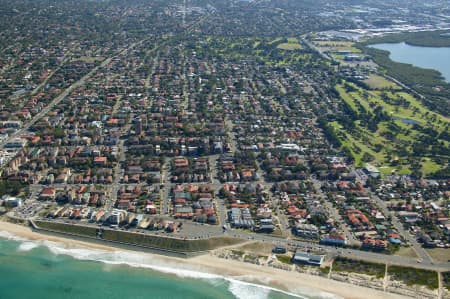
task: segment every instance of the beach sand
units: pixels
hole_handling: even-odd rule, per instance
[[[408,298],[403,296],[341,282],[316,276],[276,269],[266,266],[257,265],[231,260],[219,258],[213,255],[208,254],[186,259],[157,255],[159,261],[166,261],[168,265],[173,264],[177,264],[184,265],[187,269],[191,268],[196,271],[200,271],[233,278],[238,280],[265,285],[291,292],[312,293],[324,295],[321,292],[331,293],[343,298],[354,299],[360,298],[369,299],[403,299]],[[33,231],[28,227],[7,222],[0,221],[0,231],[5,231],[17,236],[30,240],[44,240],[61,243],[68,247],[92,249],[110,251],[119,251],[126,252],[127,250],[105,245],[75,240],[38,233]],[[154,254],[146,253],[141,254],[151,256]]]

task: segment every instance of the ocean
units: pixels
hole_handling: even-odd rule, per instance
[[[77,298],[90,299],[159,299],[200,299],[204,298],[223,299],[248,299],[329,298],[334,296],[327,294],[305,294],[299,295],[256,284],[240,281],[234,278],[229,278],[214,274],[205,273],[198,269],[181,263],[169,262],[154,255],[119,251],[106,251],[93,249],[73,248],[68,248],[65,244],[47,241],[30,241],[17,237],[5,232],[0,232],[0,299],[58,299],[62,298],[67,299]]]

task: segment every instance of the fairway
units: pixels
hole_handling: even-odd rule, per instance
[[[342,143],[342,147],[347,149],[353,157],[356,165],[362,166],[369,162],[379,167],[383,175],[394,173],[401,174],[409,174],[415,171],[427,175],[437,172],[441,169],[443,164],[436,160],[429,157],[432,147],[428,142],[424,144],[421,140],[428,137],[424,132],[432,132],[438,136],[448,129],[448,119],[427,109],[413,96],[405,92],[393,89],[387,90],[370,90],[349,82],[344,82],[335,86],[335,89],[347,107],[347,118],[351,119],[353,123],[350,127],[350,122],[334,121],[330,123]],[[380,86],[388,86],[391,82],[380,76],[376,75],[371,78],[371,83]],[[443,147],[448,145],[448,140],[438,137],[439,141]]]

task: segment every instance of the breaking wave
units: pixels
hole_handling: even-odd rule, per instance
[[[229,284],[228,290],[238,299],[268,299],[270,292],[275,292],[297,298],[306,299],[311,297],[318,298],[340,298],[332,294],[318,291],[308,292],[304,290],[298,290],[303,296],[298,294],[255,283],[244,281],[239,279],[260,280],[263,284],[271,281],[262,281],[256,277],[243,276],[234,278],[205,272],[203,268],[167,260],[154,255],[120,251],[111,251],[96,249],[88,249],[80,247],[67,246],[66,244],[57,242],[42,240],[28,240],[0,230],[0,238],[22,242],[17,249],[19,251],[28,251],[40,246],[46,247],[52,254],[59,255],[66,255],[78,260],[86,260],[100,262],[106,265],[126,265],[132,267],[149,269],[163,273],[174,275],[184,278],[202,279],[216,286],[221,285],[226,280]]]
[[[39,246],[40,245],[35,242],[30,242],[24,241],[26,242],[21,243],[18,248],[19,251],[29,251]]]
[[[261,288],[259,285],[257,286],[252,285],[247,283],[243,283],[240,281],[235,280],[231,280],[230,283],[229,287],[229,291],[237,298],[242,299],[240,298],[253,299],[267,299],[270,292],[270,290],[266,288]]]
[[[0,238],[7,239],[7,240],[22,241],[30,241],[26,239],[15,235],[10,233],[6,231],[0,231]]]

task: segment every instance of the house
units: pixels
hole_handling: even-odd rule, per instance
[[[379,251],[386,249],[388,246],[388,242],[384,240],[368,238],[367,238],[363,240],[361,248],[362,249],[372,250]]]
[[[370,164],[366,164],[364,171],[369,175],[375,178],[379,177],[380,175],[380,171],[374,166]]]
[[[175,206],[174,216],[175,218],[179,218],[192,219],[192,218],[194,215],[192,207],[188,206],[177,206],[179,205]]]
[[[113,210],[113,212],[109,215],[108,220],[109,223],[113,225],[117,225],[121,223],[126,220],[127,214],[127,212],[123,210]]]
[[[296,152],[300,151],[300,147],[296,144],[281,144],[275,147],[283,151]]]
[[[15,138],[7,142],[4,146],[6,148],[21,148],[25,147],[25,146],[27,142],[25,139],[17,138]]]
[[[44,200],[54,200],[56,196],[56,190],[53,188],[43,188],[39,196],[39,199]]]
[[[320,240],[320,244],[326,245],[337,246],[345,246],[347,243],[347,239],[346,239],[344,234],[328,234],[330,235],[326,236]]]
[[[182,157],[180,158],[175,158],[174,160],[174,164],[176,168],[182,168],[187,167],[189,166],[189,162],[186,158]]]
[[[398,214],[406,223],[413,224],[419,220],[419,213],[415,212],[400,211]]]
[[[148,201],[144,209],[145,212],[151,214],[155,214],[157,213],[157,209],[155,205],[152,203],[154,202]]]
[[[258,231],[261,232],[271,233],[272,232],[275,230],[275,226],[273,224],[272,218],[265,218],[260,220],[260,225]]]
[[[102,156],[96,156],[98,157],[94,157],[94,164],[97,165],[106,165],[107,162],[107,158]]]
[[[316,226],[312,224],[300,223],[301,224],[297,224],[294,229],[294,232],[297,236],[310,239],[317,239],[319,236],[319,230]]]
[[[252,220],[250,212],[248,208],[243,208],[233,207],[229,213],[229,216],[230,222],[233,227],[240,228],[252,228],[254,225],[254,221]]]

